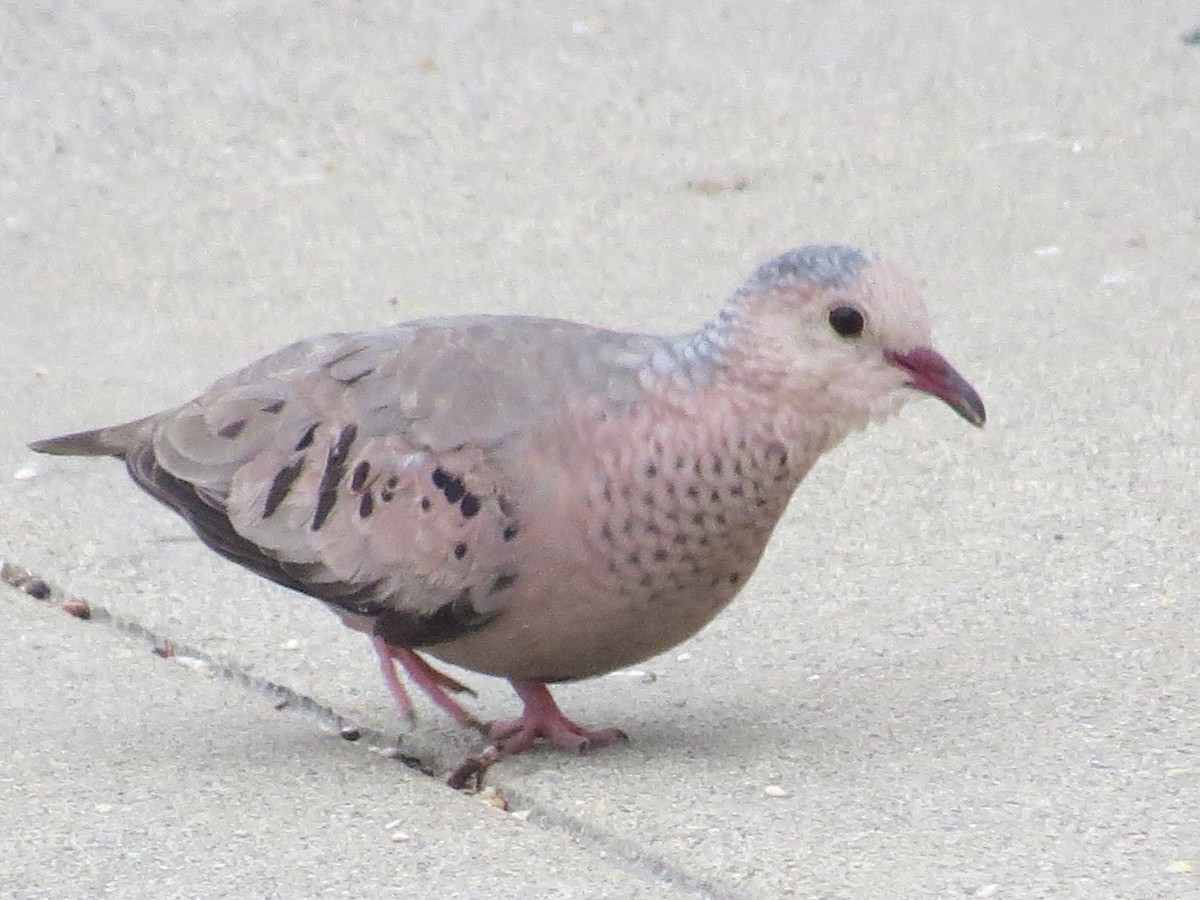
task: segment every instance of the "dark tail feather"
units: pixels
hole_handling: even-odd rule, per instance
[[[129,450],[140,443],[144,424],[149,420],[143,419],[134,422],[35,441],[28,445],[33,451],[60,456],[111,456],[123,459]]]

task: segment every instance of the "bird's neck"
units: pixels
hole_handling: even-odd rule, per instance
[[[795,478],[800,479],[817,457],[866,423],[840,414],[835,398],[830,398],[826,379],[796,378],[797,362],[770,347],[772,335],[755,333],[735,297],[698,331],[667,339],[643,372],[642,381],[651,404],[693,423],[698,429],[710,428],[754,442],[777,444],[787,448],[799,470]]]

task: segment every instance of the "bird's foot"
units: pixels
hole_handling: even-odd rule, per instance
[[[493,721],[489,729],[490,737],[496,741],[500,756],[505,757],[524,752],[541,736],[556,746],[571,752],[580,753],[628,740],[628,736],[620,729],[587,729],[570,720],[562,713],[545,685],[534,681],[513,681],[513,687],[524,703],[524,713],[517,719]]]

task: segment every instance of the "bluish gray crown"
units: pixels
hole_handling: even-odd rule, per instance
[[[785,287],[804,282],[827,288],[847,285],[856,279],[860,272],[875,262],[873,255],[848,246],[838,245],[809,245],[789,251],[765,263],[756,270],[738,292],[739,296],[775,287]]]

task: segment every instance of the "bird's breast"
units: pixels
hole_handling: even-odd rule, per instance
[[[514,677],[561,680],[587,677],[635,663],[671,647],[697,632],[730,602],[751,575],[797,482],[796,464],[788,448],[766,436],[730,426],[706,431],[699,422],[664,422],[649,416],[630,416],[558,446],[553,453],[522,452],[523,458],[536,461],[522,494],[527,498],[517,547],[522,573],[511,602],[496,621],[469,638],[470,646],[431,649],[446,659],[491,657],[489,672]]]

